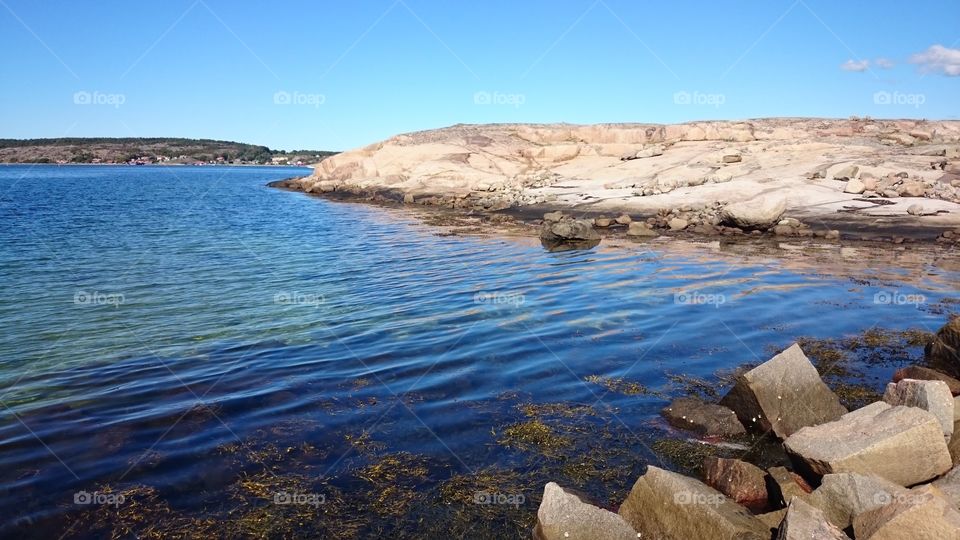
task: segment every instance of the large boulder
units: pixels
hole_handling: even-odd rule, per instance
[[[826,519],[823,512],[798,498],[794,498],[789,504],[787,511],[777,533],[776,540],[849,540],[848,536]]]
[[[586,220],[566,219],[560,221],[544,223],[541,233],[541,239],[552,240],[581,241],[600,240],[600,235],[595,230],[590,222]]]
[[[638,538],[675,539],[709,538],[720,540],[768,540],[770,536],[769,528],[746,509],[703,483],[680,474],[649,466],[647,472],[637,480],[618,512],[638,533]]]
[[[928,486],[924,490],[915,491],[909,496],[896,498],[889,504],[857,515],[852,522],[856,539],[881,540],[933,540],[960,539],[960,513]]]
[[[953,433],[955,405],[953,396],[947,384],[942,381],[934,381],[910,379],[903,379],[896,383],[889,383],[883,397],[883,401],[891,405],[901,405],[921,408],[936,416],[940,423],[944,434],[945,440],[949,441]]]
[[[931,380],[939,380],[945,382],[954,396],[960,395],[960,380],[930,368],[915,365],[911,365],[896,371],[891,380],[896,383],[904,379]]]
[[[929,480],[947,471],[951,465],[950,455],[938,419],[928,411],[914,407],[892,406],[882,402],[877,402],[845,415],[836,421],[799,430],[784,441],[784,447],[797,464],[811,474],[820,475],[843,472],[852,472],[877,475],[902,486],[908,486]]]
[[[587,502],[584,497],[570,490],[566,490],[553,482],[545,485],[543,498],[537,513],[537,523],[532,535],[535,540],[556,540],[604,538],[627,540],[636,540],[639,536],[620,515],[597,507]]]
[[[630,222],[626,234],[627,236],[638,237],[655,237],[660,235],[655,231],[645,222]]]
[[[732,409],[747,428],[764,432],[772,431],[780,438],[788,437],[803,427],[813,426],[838,419],[847,412],[835,394],[824,384],[815,368],[796,343],[768,361],[738,377],[733,387],[719,403]]]
[[[954,507],[960,509],[960,467],[954,467],[953,469],[931,484],[939,489],[946,498],[951,501]]]
[[[768,469],[768,489],[770,496],[770,501],[780,507],[785,506],[792,500],[796,498],[806,500],[812,491],[812,489],[803,478],[784,467],[780,466]]]
[[[765,471],[743,460],[714,457],[705,458],[703,466],[705,483],[740,504],[755,512],[762,512],[768,508],[768,494],[765,478]]]
[[[955,377],[960,377],[960,317],[951,320],[937,332],[932,342],[925,347],[925,359],[934,368]]]
[[[766,230],[776,225],[780,220],[786,209],[786,198],[767,196],[736,203],[728,204],[721,212],[722,223],[748,230]]]
[[[733,411],[720,405],[707,403],[694,398],[685,397],[676,399],[667,407],[660,412],[673,426],[710,436],[731,436],[745,433],[745,429]]]
[[[825,474],[820,485],[807,500],[810,504],[822,510],[829,521],[841,529],[847,529],[856,515],[888,504],[896,498],[909,495],[908,489],[877,476],[854,473]]]

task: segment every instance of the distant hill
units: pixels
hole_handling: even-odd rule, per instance
[[[0,139],[0,163],[137,163],[184,164],[207,163],[242,164],[293,164],[312,165],[338,152],[330,151],[299,150],[293,151],[273,150],[265,146],[218,140],[174,138],[51,138],[47,139]]]

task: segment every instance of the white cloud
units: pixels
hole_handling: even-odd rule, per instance
[[[910,58],[910,62],[919,65],[922,72],[927,73],[932,72],[941,73],[948,76],[960,76],[960,49],[953,49],[937,44],[929,48],[924,52],[915,54]]]
[[[890,69],[894,67],[895,63],[891,60],[887,58],[881,58],[876,59],[874,63],[876,66],[882,69]]]
[[[863,60],[855,61],[851,59],[847,61],[840,66],[842,70],[853,72],[863,72],[869,69],[869,60]]]

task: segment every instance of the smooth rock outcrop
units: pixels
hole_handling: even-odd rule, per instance
[[[854,473],[825,474],[819,487],[813,491],[807,501],[812,505],[822,510],[829,521],[841,529],[848,529],[856,515],[889,504],[896,498],[908,495],[909,489],[877,476]]]
[[[847,414],[835,421],[799,430],[784,441],[784,447],[798,465],[811,474],[820,475],[845,472],[877,475],[902,486],[908,486],[929,480],[947,471],[952,464],[946,442],[943,436],[939,420],[929,412],[915,407],[892,406],[882,402],[877,402]]]
[[[720,405],[707,403],[694,398],[685,397],[676,399],[667,407],[660,412],[673,426],[710,436],[731,436],[745,433],[745,429],[733,411]]]
[[[896,383],[888,383],[882,400],[891,405],[900,405],[920,408],[933,414],[940,422],[945,439],[949,441],[953,433],[955,405],[953,396],[946,382],[912,379],[903,379]]]
[[[914,492],[909,496],[895,498],[890,504],[859,514],[852,520],[856,540],[960,540],[960,513],[949,502],[933,493],[928,489]]]
[[[787,207],[786,199],[781,197],[769,197],[764,196],[746,201],[729,204],[721,211],[722,223],[748,230],[766,230],[776,225],[782,217]]]
[[[822,511],[810,505],[798,498],[794,498],[790,502],[783,520],[777,532],[776,540],[850,540],[848,536],[827,520]]]
[[[585,501],[583,497],[570,490],[566,490],[553,482],[545,485],[542,501],[537,513],[537,523],[532,535],[535,540],[560,540],[602,538],[625,540],[636,540],[638,536],[636,531],[618,514],[597,507]]]
[[[960,317],[953,319],[939,329],[934,338],[925,348],[925,359],[934,368],[955,377],[960,377]]]
[[[713,457],[709,457],[704,460],[703,468],[705,484],[719,491],[737,503],[742,505],[754,512],[763,512],[768,506],[768,495],[765,472],[757,466],[741,460]]]
[[[935,370],[921,366],[912,365],[898,370],[893,374],[892,381],[895,383],[905,379],[932,380],[939,380],[945,382],[954,396],[960,395],[960,380]]]
[[[813,426],[838,419],[847,412],[835,394],[824,384],[815,368],[797,344],[794,344],[768,361],[738,377],[733,387],[719,403],[734,410],[741,421],[749,429],[764,432],[772,430],[780,439],[788,437],[803,427]]]
[[[619,510],[619,514],[636,530],[640,538],[665,539],[692,539],[707,538],[719,540],[769,540],[770,529],[746,509],[703,483],[680,474],[649,466],[647,472],[637,480]]]

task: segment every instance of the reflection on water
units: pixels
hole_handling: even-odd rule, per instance
[[[954,309],[959,269],[955,254],[900,247],[708,243],[663,238],[642,243],[610,239],[590,251],[547,251],[535,237],[447,236],[419,222],[417,212],[336,203],[264,187],[267,182],[293,174],[289,169],[243,168],[0,167],[0,258],[5,294],[0,297],[0,513],[3,535],[93,537],[130,529],[140,536],[202,535],[364,537],[370,535],[528,536],[544,481],[557,480],[616,505],[647,463],[663,460],[663,438],[671,433],[657,415],[669,398],[699,385],[715,392],[725,373],[745,363],[758,363],[801,336],[838,337],[857,335],[871,328],[936,330]],[[895,367],[920,353],[910,345],[886,361],[850,366],[865,386],[879,389]]]

